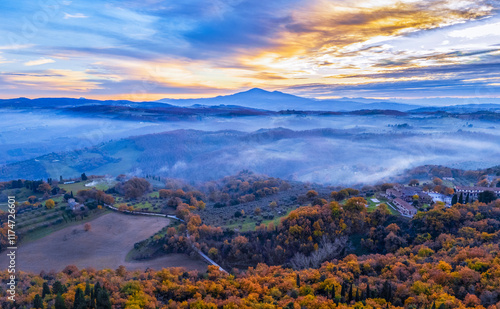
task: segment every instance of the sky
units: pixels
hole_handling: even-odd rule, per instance
[[[0,98],[31,97],[82,97],[98,99],[121,99],[144,101],[165,98],[193,98],[229,94],[257,87],[316,98],[360,97],[373,98],[454,98],[466,100],[473,98],[500,98],[500,0],[275,0],[271,1],[243,0],[194,0],[172,1],[150,0],[104,0],[39,0],[35,1],[1,0],[0,7]]]

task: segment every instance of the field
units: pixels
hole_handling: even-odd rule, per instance
[[[365,198],[367,199],[368,205],[367,209],[369,212],[375,210],[378,204],[383,203],[387,204],[389,206],[388,208],[392,215],[400,215],[399,211],[391,204],[389,202],[386,198],[377,197],[374,195],[370,197]],[[378,199],[379,201],[380,202],[375,202],[371,200],[373,199]]]
[[[59,271],[68,265],[75,265],[79,268],[92,267],[96,269],[102,269],[107,268],[114,269],[123,264],[128,270],[149,268],[158,269],[165,267],[184,267],[188,269],[204,270],[207,266],[203,261],[190,259],[187,255],[178,254],[165,256],[154,260],[137,262],[126,262],[125,258],[136,242],[146,239],[170,223],[164,218],[130,216],[116,213],[109,213],[90,222],[92,230],[85,232],[83,223],[65,228],[35,241],[19,245],[17,253],[18,270],[35,272],[55,270]],[[0,258],[1,265],[8,265],[7,256],[3,254]]]

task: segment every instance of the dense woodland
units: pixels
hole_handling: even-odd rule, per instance
[[[451,208],[435,202],[429,210],[420,212],[411,219],[393,215],[386,204],[382,203],[368,212],[365,189],[340,188],[325,197],[313,189],[296,199],[303,205],[292,211],[278,223],[260,224],[254,231],[240,232],[206,224],[203,219],[208,210],[221,208],[230,211],[252,195],[254,200],[289,190],[291,185],[281,180],[243,173],[196,188],[170,179],[158,193],[158,199],[186,223],[174,224],[155,236],[135,245],[153,247],[164,253],[181,252],[195,255],[193,247],[200,249],[223,267],[228,274],[210,266],[207,273],[174,268],[157,271],[128,271],[123,267],[113,270],[78,269],[70,265],[61,272],[18,273],[18,297],[15,306],[2,298],[1,308],[281,308],[500,308],[500,199],[487,202],[455,203]],[[66,199],[73,197],[83,203],[112,203],[117,196],[129,202],[154,190],[146,179],[118,177],[120,181],[106,191],[91,189],[64,193]],[[57,186],[42,183],[15,181],[3,186],[26,186],[47,195]],[[3,282],[7,282],[8,272],[0,272]],[[478,174],[475,180],[479,183],[486,178]],[[384,190],[392,185],[385,184],[376,189]],[[130,210],[124,202],[121,210]]]

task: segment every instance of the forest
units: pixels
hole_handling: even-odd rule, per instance
[[[195,188],[170,179],[158,193],[158,200],[186,222],[174,225],[136,246],[152,246],[164,254],[179,252],[191,254],[196,247],[220,264],[228,273],[210,265],[207,272],[173,268],[160,270],[130,271],[124,268],[97,270],[93,268],[80,269],[70,264],[62,272],[43,271],[39,274],[20,272],[18,276],[18,297],[15,305],[2,298],[1,308],[312,308],[500,308],[500,200],[454,203],[450,208],[438,201],[412,218],[394,215],[387,204],[381,203],[371,210],[367,208],[366,189],[343,188],[325,196],[324,190],[308,190],[297,199],[302,206],[291,211],[277,223],[273,221],[257,225],[254,230],[243,232],[211,225],[205,218],[210,211],[220,209],[229,212],[243,204],[294,191],[293,185],[279,179],[262,177],[246,172]],[[104,191],[93,189],[79,190],[73,197],[82,202],[112,203],[116,197],[124,210],[134,209],[130,202],[154,190],[150,181],[140,178],[127,179],[120,175],[116,184]],[[48,196],[50,187],[44,182],[13,181],[2,185],[11,186],[25,185]],[[4,270],[0,275],[5,283],[9,274]],[[383,184],[379,189],[391,188],[392,184]],[[65,198],[71,198],[73,193],[65,192]],[[485,181],[479,174],[477,181]]]

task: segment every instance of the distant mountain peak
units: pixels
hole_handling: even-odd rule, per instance
[[[246,91],[240,93],[270,93],[272,92],[259,88],[253,88]]]

